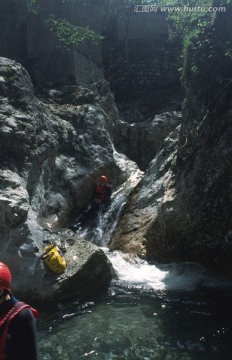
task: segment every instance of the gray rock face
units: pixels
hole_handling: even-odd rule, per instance
[[[183,119],[179,131],[175,132],[165,140],[166,144],[158,155],[151,163],[143,178],[130,196],[119,224],[115,231],[111,244],[111,249],[120,249],[127,252],[133,251],[149,259],[168,262],[173,261],[196,261],[214,270],[219,271],[232,275],[232,227],[231,186],[232,172],[231,168],[232,152],[231,140],[232,136],[231,121],[232,113],[231,88],[228,84],[228,77],[231,73],[232,63],[227,50],[228,46],[231,42],[231,34],[230,17],[228,11],[223,14],[218,14],[215,23],[215,30],[211,37],[208,33],[201,39],[203,46],[191,49],[185,71],[186,100],[183,112]]]
[[[161,149],[163,145],[163,142],[168,135],[181,123],[181,114],[176,112],[168,112],[156,116],[152,119],[137,123],[130,124],[126,122],[120,121],[116,129],[117,132],[115,136],[115,145],[117,149],[128,156],[132,160],[136,162],[142,171],[145,171],[149,164]]]
[[[211,118],[206,119],[198,137],[194,131],[193,136],[197,138],[195,142],[190,141],[187,145],[183,140],[183,129],[186,124],[182,124],[181,133],[179,138],[180,128],[175,131],[166,139],[164,147],[150,165],[143,178],[131,194],[115,232],[110,246],[112,250],[117,249],[127,252],[134,252],[148,259],[167,262],[180,261],[196,261],[216,271],[222,271],[227,274],[232,275],[231,257],[232,243],[231,180],[232,176],[230,163],[232,151],[230,140],[232,136],[230,124],[232,112],[230,111],[213,123]],[[201,145],[200,138],[205,140]],[[185,126],[190,126],[188,122]],[[210,129],[209,133],[206,129]]]
[[[169,136],[164,143],[164,148],[150,164],[142,179],[135,188],[130,195],[119,222],[114,232],[110,246],[111,250],[118,249],[127,252],[135,253],[142,257],[147,258],[151,257],[151,252],[148,252],[148,233],[152,227],[156,222],[159,212],[162,207],[167,207],[174,195],[173,187],[174,181],[174,172],[176,164],[176,156],[180,127],[179,125]]]
[[[109,87],[106,82],[101,82],[88,89],[74,87],[68,90],[52,91],[46,103],[38,100],[34,95],[33,87],[28,74],[20,64],[5,58],[0,58],[0,222],[1,260],[6,262],[11,268],[15,282],[14,290],[25,289],[25,295],[36,293],[38,297],[43,296],[44,274],[43,264],[38,261],[38,254],[42,252],[44,238],[43,227],[52,229],[61,227],[66,224],[70,212],[74,209],[80,209],[89,199],[94,185],[98,176],[104,173],[111,179],[112,184],[115,188],[124,182],[137,167],[134,163],[115,151],[112,139],[114,128],[118,115]],[[90,268],[95,265],[95,261],[99,260],[99,273],[92,272],[98,277],[102,270],[106,271],[106,259],[95,249],[91,255],[86,258]],[[102,276],[101,284],[111,276]],[[91,290],[90,286],[86,284],[86,289]],[[59,240],[55,233],[54,240]],[[50,294],[49,299],[54,295]]]

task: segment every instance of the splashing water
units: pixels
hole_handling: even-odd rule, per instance
[[[171,264],[151,264],[137,257],[116,251],[111,252],[107,247],[129,193],[133,187],[129,185],[121,188],[113,196],[112,203],[108,212],[99,216],[96,228],[80,230],[78,234],[93,242],[102,248],[114,267],[117,277],[112,282],[106,293],[102,293],[99,297],[89,299],[97,305],[80,311],[79,306],[74,302],[58,305],[58,311],[53,309],[40,319],[38,325],[39,354],[41,360],[74,360],[83,358],[97,360],[228,360],[230,356],[232,321],[230,314],[232,281],[220,276],[213,275],[200,265],[193,263]]]
[[[107,247],[111,239],[114,230],[118,222],[121,213],[125,205],[130,192],[134,188],[141,178],[141,172],[132,173],[130,178],[113,194],[112,199],[111,206],[105,214],[99,214],[95,227],[81,230],[77,233],[82,237],[92,242],[102,248],[112,264],[118,277],[118,283],[128,283],[132,286],[137,289],[160,291],[164,290],[181,291],[193,291],[202,288],[232,288],[232,280],[222,276],[213,274],[208,271],[202,266],[196,263],[188,262],[176,264],[152,264],[134,255],[128,254],[124,254],[119,251],[115,251],[111,252]]]
[[[107,248],[103,248],[105,252],[112,264],[118,276],[118,281],[130,283],[132,285],[136,286],[137,290],[139,287],[144,291],[145,289],[149,290],[153,289],[154,290],[191,291],[202,288],[212,288],[216,289],[225,288],[232,288],[232,280],[221,275],[215,275],[208,271],[202,266],[196,263],[187,262],[178,264],[168,264],[158,265],[150,264],[146,261],[141,259],[136,256],[132,256],[124,254],[119,251],[110,252]]]

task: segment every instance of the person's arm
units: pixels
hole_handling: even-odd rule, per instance
[[[23,308],[15,317],[12,321],[13,325],[12,330],[12,336],[17,339],[17,343],[19,351],[18,358],[25,360],[37,360],[37,346],[36,325],[36,321],[30,309],[28,308]]]

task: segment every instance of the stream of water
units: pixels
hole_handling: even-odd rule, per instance
[[[98,226],[94,229],[84,229],[80,231],[79,235],[91,240],[103,249],[113,265],[117,275],[108,288],[88,299],[82,305],[75,299],[40,309],[40,317],[38,321],[38,343],[40,360],[75,360],[79,359],[104,360],[231,360],[231,350],[232,316],[231,308],[232,298],[232,280],[221,276],[212,274],[203,267],[194,263],[170,264],[162,265],[150,264],[136,257],[131,257],[124,255],[119,251],[109,252],[107,246],[121,210],[126,200],[125,192],[119,192],[115,195],[110,211],[98,220]]]
[[[232,312],[231,314],[232,286],[231,281],[222,277],[213,275],[197,264],[191,263],[164,265],[158,267],[136,258],[129,260],[118,251],[108,255],[119,277],[113,280],[109,288],[89,299],[83,305],[74,300],[42,310],[38,325],[38,336],[40,359],[45,360],[55,359],[60,360],[92,359],[97,360],[152,360],[185,360],[189,359],[204,360],[230,360],[231,354]]]

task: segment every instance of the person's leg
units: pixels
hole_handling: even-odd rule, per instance
[[[101,204],[97,204],[93,201],[88,209],[84,212],[79,221],[79,222],[82,226],[86,222],[93,217],[95,217],[97,214],[99,210],[99,205]]]

